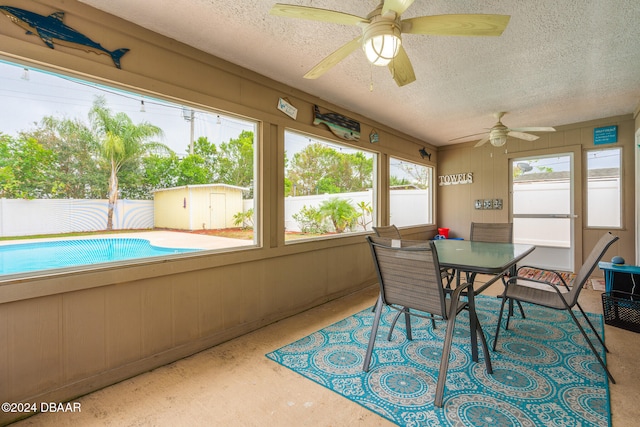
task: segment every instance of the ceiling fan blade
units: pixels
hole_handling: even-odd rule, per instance
[[[551,127],[521,127],[519,128],[510,128],[511,131],[534,132],[555,132],[555,128]]]
[[[384,15],[390,11],[396,12],[397,15],[401,15],[409,7],[410,7],[414,0],[385,0],[381,14]]]
[[[342,46],[325,58],[306,74],[303,77],[307,79],[316,79],[322,75],[362,45],[362,35],[351,41]]]
[[[365,24],[370,22],[368,19],[349,14],[331,10],[301,6],[276,3],[269,12],[272,15],[320,21],[348,25],[352,25]]]
[[[506,27],[510,19],[510,15],[472,14],[451,14],[443,15],[425,16],[407,19],[401,21],[402,33],[436,35],[469,36],[500,36]]]
[[[477,143],[473,146],[475,147],[479,147],[486,143],[488,140],[489,142],[489,135],[487,135]]]
[[[450,139],[449,142],[459,140],[468,138],[473,137],[478,135],[482,135],[488,132],[486,132],[485,130],[485,132],[475,133],[477,134],[472,134],[460,137],[454,138],[455,139]]]
[[[416,80],[415,74],[409,58],[405,50],[401,45],[397,55],[388,65],[388,67],[391,72],[393,78],[399,87],[409,84]]]
[[[512,137],[529,141],[533,141],[538,139],[539,137],[538,136],[522,132],[511,130],[510,130],[507,135]]]

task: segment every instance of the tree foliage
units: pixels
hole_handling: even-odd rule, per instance
[[[58,186],[57,191],[49,197],[68,198],[96,198],[105,197],[107,190],[107,171],[103,164],[95,160],[98,147],[98,142],[88,126],[78,119],[63,119],[50,116],[46,116],[39,122],[39,126],[35,131],[21,133],[22,137],[35,139],[44,147],[52,151],[56,155],[55,170],[50,172],[56,175]]]
[[[50,198],[57,194],[60,188],[60,184],[55,173],[56,157],[54,152],[42,146],[36,139],[28,137],[12,138],[3,134],[0,137],[0,196],[6,198],[24,198],[28,199],[41,198]]]
[[[392,185],[404,185],[411,184],[421,189],[427,189],[429,185],[430,169],[425,166],[407,162],[400,162],[399,167],[411,180],[404,178],[401,179],[397,177],[392,176],[390,182],[391,180]]]
[[[253,184],[254,132],[243,131],[238,137],[217,145],[204,136],[194,141],[194,153],[181,158],[164,145],[155,140],[163,134],[161,128],[148,122],[134,123],[126,113],[111,111],[103,97],[97,97],[86,119],[46,116],[36,123],[35,129],[21,132],[16,137],[0,134],[0,197],[13,198],[48,198],[109,199],[112,206],[119,198],[140,199],[151,199],[154,190],[179,186],[218,183],[248,187]]]
[[[345,192],[362,191],[372,187],[373,158],[367,158],[363,152],[349,153],[344,153],[320,143],[314,143],[306,146],[304,150],[296,153],[288,164],[285,185],[285,195],[333,194]]]
[[[243,130],[237,139],[231,139],[229,142],[220,144],[220,152],[217,159],[217,172],[216,181],[222,183],[239,186],[248,187],[252,185],[254,177],[253,173],[254,151],[254,137],[253,132]]]

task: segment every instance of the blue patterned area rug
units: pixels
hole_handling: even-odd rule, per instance
[[[435,331],[428,320],[412,316],[413,341],[406,340],[403,319],[398,322],[390,342],[386,339],[391,319],[396,312],[390,309],[383,313],[369,373],[362,372],[362,367],[374,314],[367,309],[266,355],[269,358],[355,402],[400,426],[521,426],[610,426],[609,388],[605,373],[567,313],[523,304],[527,318],[522,320],[518,312],[510,322],[509,331],[501,330],[497,352],[491,352],[494,374],[490,376],[486,371],[481,349],[479,364],[471,361],[468,317],[466,312],[459,315],[456,325],[442,409],[433,406],[441,352],[446,326],[444,322],[437,322]],[[491,349],[501,299],[481,296],[475,299],[478,315]],[[602,331],[602,315],[588,314],[598,331]]]

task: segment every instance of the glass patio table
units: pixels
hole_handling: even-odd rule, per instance
[[[456,273],[456,284],[460,285],[460,276],[461,272],[468,273],[467,280],[470,284],[471,292],[467,292],[469,305],[475,309],[475,302],[474,295],[481,293],[498,280],[520,261],[534,250],[536,246],[525,244],[485,242],[462,240],[452,240],[442,239],[434,241],[438,255],[440,267],[455,269]],[[476,329],[476,319],[470,319],[471,326],[472,357],[474,362],[478,362],[478,355]],[[485,274],[495,276],[477,288],[474,288],[474,279],[477,274]],[[481,326],[477,326],[482,331]]]

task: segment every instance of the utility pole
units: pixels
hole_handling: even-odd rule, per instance
[[[183,106],[183,116],[184,120],[190,122],[190,129],[189,150],[189,154],[192,155],[194,154],[194,116],[195,112],[193,109],[189,109]]]

